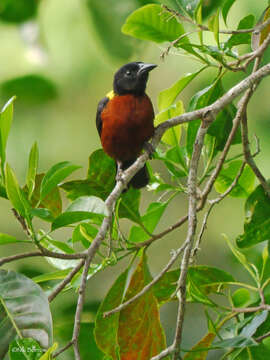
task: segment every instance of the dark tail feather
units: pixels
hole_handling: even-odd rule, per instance
[[[146,163],[143,168],[140,169],[130,181],[128,185],[129,186],[131,185],[133,188],[138,189],[145,187],[149,182],[150,179],[149,174],[146,165]],[[122,169],[124,170],[131,166],[136,160],[135,158],[135,160],[127,161],[122,164]]]

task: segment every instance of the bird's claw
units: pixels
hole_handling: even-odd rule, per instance
[[[152,159],[153,155],[155,151],[155,150],[152,144],[148,142],[145,142],[143,147],[144,149],[148,154],[150,159]]]

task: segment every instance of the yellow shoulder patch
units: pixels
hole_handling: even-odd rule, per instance
[[[106,97],[110,99],[111,100],[114,98],[115,94],[113,90],[110,91],[110,92],[106,94]]]

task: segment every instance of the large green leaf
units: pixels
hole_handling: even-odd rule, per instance
[[[163,11],[161,6],[154,4],[149,4],[134,11],[127,19],[125,23],[122,28],[123,33],[134,37],[139,39],[152,41],[155,42],[160,43],[168,41],[173,41],[185,32],[183,26],[173,17],[170,14]],[[184,38],[183,42],[187,42],[186,38]]]
[[[12,271],[0,270],[0,358],[3,358],[8,348],[9,344],[15,337],[17,335],[25,337],[30,337],[36,340],[42,348],[48,348],[52,343],[52,320],[48,301],[47,297],[40,287],[31,280],[23,275]]]
[[[229,105],[217,114],[215,121],[211,125],[208,130],[208,134],[216,138],[215,145],[215,151],[219,150],[220,151],[223,149],[227,139],[232,127],[232,121],[235,115],[236,111],[234,105]],[[189,104],[189,111],[195,110],[211,104],[224,94],[224,90],[220,79],[216,79],[211,85],[205,88],[194,95],[191,100]],[[191,157],[196,136],[198,129],[200,125],[200,120],[196,120],[188,123],[187,136],[187,149],[189,157]],[[234,137],[233,144],[239,143],[241,140],[240,132],[238,131]]]
[[[30,338],[24,338],[20,339],[17,339],[12,342],[9,347],[9,360],[38,360],[42,357],[43,351],[39,344],[34,340]]]
[[[234,3],[236,1],[234,0],[226,0],[222,8],[222,14],[225,25],[227,21],[227,18],[228,14],[230,10],[230,9]]]
[[[205,68],[203,68],[198,71],[194,73],[188,74],[183,77],[182,77],[170,87],[160,92],[158,96],[158,107],[159,111],[165,110],[166,109],[170,107],[174,102],[177,97],[188,84]]]
[[[236,160],[224,165],[217,178],[215,182],[215,188],[218,193],[223,193],[230,187],[239,171],[242,165],[242,160]],[[230,193],[229,195],[233,197],[242,197],[246,198],[251,193],[254,188],[255,176],[251,168],[247,165],[246,165],[243,172],[238,181],[237,184]]]
[[[217,290],[222,288],[221,285],[226,285],[226,283],[234,282],[235,281],[232,275],[218,268],[201,265],[197,266],[191,266],[188,271],[188,281],[187,286],[188,296],[187,300],[194,302],[201,302],[212,306],[212,304],[208,299],[206,295],[217,292]],[[179,270],[173,270],[168,272],[153,286],[155,297],[157,298],[158,302],[162,304],[173,299],[170,297],[175,293],[179,276]]]
[[[18,103],[22,104],[33,105],[45,103],[56,98],[57,96],[57,90],[53,82],[42,75],[34,74],[26,75],[8,80],[1,84],[0,89],[1,95],[5,98],[9,98],[15,94],[17,95]]]
[[[0,19],[3,21],[14,23],[20,23],[30,19],[31,18],[36,15],[39,0],[2,0],[1,2],[0,13]]]
[[[4,245],[12,243],[18,243],[23,241],[19,240],[16,238],[10,235],[6,234],[0,233],[0,245]]]
[[[83,196],[78,198],[71,203],[64,213],[60,214],[52,223],[52,230],[72,224],[83,220],[90,219],[94,221],[102,220],[104,216],[108,216],[108,211],[106,206],[103,200],[94,196]]]
[[[129,219],[134,222],[139,223],[140,223],[141,219],[140,218],[139,208],[140,202],[140,191],[131,187],[130,189],[121,196],[120,203],[118,211],[119,218],[125,218]]]
[[[183,102],[179,100],[176,104],[170,105],[167,109],[162,111],[156,115],[155,120],[155,125],[158,125],[163,122],[169,119],[180,115],[184,113],[184,107]],[[172,146],[179,145],[181,134],[181,125],[177,125],[167,130],[162,137],[162,141]]]
[[[163,203],[161,202],[152,202],[149,206],[145,214],[141,217],[141,221],[144,226],[144,228],[146,228],[150,234],[154,231],[162,216],[168,204],[168,202]],[[149,236],[142,227],[134,226],[131,229],[129,237],[129,241],[135,243],[142,242],[148,239],[150,237]]]
[[[121,26],[126,18],[132,11],[136,9],[138,5],[136,0],[131,0],[125,3],[121,1],[117,2],[113,0],[106,0],[106,6],[101,0],[87,0],[86,3],[96,32],[100,40],[101,44],[109,56],[116,60],[124,61],[130,58],[135,48],[133,42],[122,34],[120,30]]]
[[[45,248],[56,253],[67,254],[73,254],[76,252],[71,248],[66,244],[66,243],[54,240],[48,235],[46,236],[42,231],[39,235],[42,240],[40,240],[41,245]],[[44,258],[53,266],[58,269],[63,270],[73,268],[78,264],[79,260],[67,259],[68,260],[55,258],[48,257]]]
[[[51,167],[45,175],[42,180],[40,188],[40,200],[43,200],[48,193],[60,183],[68,176],[73,172],[78,169],[80,168],[80,166],[74,165],[67,161],[65,161],[57,164]]]
[[[116,307],[121,304],[123,298],[127,280],[128,272],[127,270],[120,275],[114,283],[100,306],[96,317],[95,328],[94,333],[97,345],[104,353],[110,356],[115,360],[119,358],[118,330],[119,322],[119,312],[111,315],[110,317],[104,318],[103,316],[104,312],[108,311]]]
[[[115,161],[107,155],[106,155],[102,149],[98,149],[91,154],[89,158],[89,167],[87,177],[87,179],[83,180],[77,180],[68,182],[61,185],[61,187],[67,192],[69,199],[74,200],[80,196],[89,195],[87,196],[93,195],[97,196],[105,200],[112,190],[115,184],[115,180],[116,170]]]
[[[259,185],[250,195],[246,201],[245,206],[245,215],[244,234],[240,235],[236,240],[239,247],[248,247],[256,244],[266,240],[270,240],[270,199],[265,193],[261,185]]]
[[[56,217],[61,214],[62,210],[62,202],[59,189],[58,187],[55,187],[47,193],[47,195],[40,202],[40,190],[41,184],[45,174],[36,174],[34,182],[35,186],[31,199],[31,203],[32,207],[36,207],[38,205],[38,209],[32,209],[31,212],[32,215],[42,218],[43,220],[52,221],[54,217]],[[29,198],[28,188],[26,185],[23,189],[26,193]]]
[[[15,99],[13,95],[5,105],[1,111],[0,116],[0,156],[2,167],[3,168],[6,158],[6,149],[7,141],[9,134],[13,118],[13,103]]]
[[[226,47],[231,48],[234,46],[240,45],[243,44],[250,44],[251,40],[251,33],[239,33],[237,34],[233,34],[225,44]],[[254,23],[254,15],[249,15],[245,17],[239,22],[239,24],[237,30],[244,29],[248,29],[253,27]]]

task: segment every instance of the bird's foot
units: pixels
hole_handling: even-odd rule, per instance
[[[148,142],[145,142],[143,146],[144,150],[148,153],[150,159],[152,159],[153,155],[155,151],[155,150],[152,144]]]
[[[124,184],[123,174],[122,163],[118,161],[117,162],[117,172],[115,180],[116,178],[116,182],[122,182],[120,183]],[[127,188],[126,185],[125,188]]]

